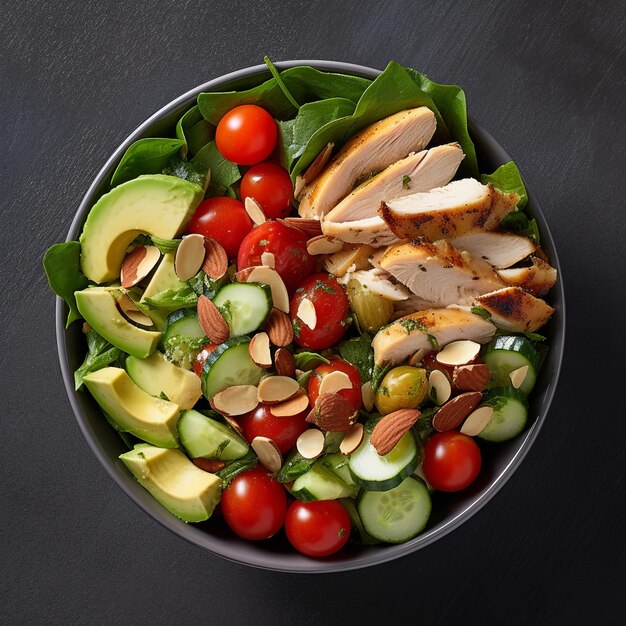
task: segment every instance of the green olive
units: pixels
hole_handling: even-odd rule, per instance
[[[425,369],[409,366],[399,366],[389,371],[383,379],[375,395],[375,405],[380,414],[385,415],[402,408],[417,408],[424,402],[428,393],[428,384]]]

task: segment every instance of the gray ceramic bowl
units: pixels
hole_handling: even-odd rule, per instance
[[[565,328],[565,311],[561,272],[553,240],[543,215],[532,193],[529,189],[529,212],[538,220],[543,245],[559,272],[559,280],[548,298],[557,311],[546,330],[551,349],[530,399],[530,427],[514,440],[499,445],[483,445],[483,467],[480,477],[469,489],[457,494],[435,494],[431,519],[425,533],[401,545],[349,546],[334,557],[322,560],[313,560],[299,554],[290,547],[282,534],[265,542],[249,542],[238,539],[218,516],[202,524],[189,525],[174,517],[137,483],[117,457],[126,449],[121,439],[103,417],[97,405],[88,393],[73,391],[73,373],[84,358],[84,342],[80,324],[73,324],[66,332],[64,325],[68,310],[62,300],[57,299],[56,318],[58,350],[65,386],[80,428],[96,456],[110,475],[131,499],[158,522],[179,536],[212,553],[231,560],[257,567],[288,572],[328,572],[356,569],[392,560],[415,551],[446,535],[481,509],[509,479],[531,447],[547,414],[557,384],[563,352]],[[256,85],[270,76],[264,64],[231,73],[203,84],[174,100],[141,124],[117,149],[98,174],[82,201],[68,233],[68,240],[77,239],[88,212],[103,191],[116,165],[129,145],[139,138],[171,134],[177,118],[193,104],[198,93],[246,88]],[[486,130],[472,120],[470,128],[477,150],[482,171],[491,171],[511,158]],[[367,67],[337,62],[308,60],[278,63],[279,70],[299,65],[310,65],[321,70],[375,78],[381,71]]]

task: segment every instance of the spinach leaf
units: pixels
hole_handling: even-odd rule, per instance
[[[66,302],[69,308],[69,312],[66,324],[66,328],[75,320],[82,317],[77,308],[74,293],[87,287],[89,282],[80,269],[80,243],[76,241],[64,242],[66,243],[55,244],[48,249],[43,257],[43,266],[50,286],[54,292]]]
[[[307,370],[309,371],[304,371],[297,379],[297,381],[300,386],[301,387],[306,390],[307,388],[308,382],[313,372],[313,370]]]
[[[243,472],[256,466],[258,462],[258,458],[251,448],[246,455],[237,459],[228,462],[224,468],[218,471],[216,475],[222,479],[227,486],[234,478]]]
[[[211,174],[210,188],[217,186],[228,188],[241,178],[241,174],[237,165],[228,160],[223,157],[217,148],[215,141],[211,141],[200,149],[192,160],[194,164],[210,170]]]
[[[162,254],[175,253],[182,239],[162,239],[155,236],[150,236],[150,239],[153,245],[154,245],[159,249]]]
[[[194,291],[191,286],[186,285],[180,289],[169,289],[158,293],[151,297],[146,298],[144,303],[152,309],[167,308],[183,308],[195,306],[199,297]]]
[[[300,103],[337,97],[348,99],[356,104],[366,89],[373,82],[369,79],[337,73],[321,71],[309,66],[300,66],[281,71],[281,77],[292,92],[296,94]]]
[[[330,361],[323,356],[317,353],[307,351],[304,351],[294,354],[294,357],[296,368],[305,371],[310,371],[322,364],[328,364]]]
[[[211,173],[208,168],[193,161],[187,161],[178,155],[174,155],[168,165],[162,171],[163,174],[174,176],[193,183],[197,185],[206,191],[209,183]]]
[[[86,335],[88,352],[83,363],[74,373],[75,390],[80,389],[83,384],[84,377],[88,374],[108,366],[122,357],[124,353],[119,349],[113,346],[95,331],[91,329]]]
[[[264,61],[277,84],[287,99],[292,105],[297,111],[300,107],[300,106],[288,89],[281,77],[280,74],[268,56],[264,56]]]
[[[178,121],[176,128],[176,137],[186,143],[181,149],[181,156],[186,157],[190,154],[194,154],[214,138],[215,130],[214,126],[204,119],[197,105],[187,111]]]
[[[347,361],[353,365],[358,369],[363,383],[370,380],[374,366],[374,354],[371,345],[371,336],[364,334],[360,336],[345,340],[339,345],[339,351],[341,358]]]
[[[145,138],[134,142],[126,151],[111,178],[110,186],[114,187],[144,174],[159,174],[168,164],[171,159],[186,143],[179,139],[153,138]]]
[[[491,183],[497,188],[506,193],[517,193],[520,199],[517,206],[522,209],[526,206],[528,199],[526,189],[519,170],[514,162],[510,161],[496,169],[492,174],[481,174],[481,182],[484,184]]]

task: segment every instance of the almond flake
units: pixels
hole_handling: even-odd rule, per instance
[[[474,410],[480,402],[483,395],[479,392],[466,392],[451,399],[438,410],[433,417],[432,424],[435,430],[442,432],[457,429]]]
[[[213,474],[219,471],[225,467],[226,463],[225,461],[214,459],[206,459],[201,457],[191,459],[194,464],[195,465],[202,470]]]
[[[333,142],[329,142],[320,152],[302,175],[305,183],[308,184],[314,180],[321,172],[328,162],[332,154],[335,145]]]
[[[304,458],[311,459],[318,457],[322,452],[324,448],[325,440],[324,434],[319,430],[315,428],[310,428],[302,433],[298,438],[296,442],[296,447],[298,451]]]
[[[307,298],[303,298],[300,303],[297,311],[297,315],[311,330],[315,330],[317,323],[317,316],[316,312],[315,307],[312,301]]]
[[[307,240],[307,251],[311,256],[336,253],[342,250],[344,244],[340,239],[326,235],[320,235]]]
[[[281,277],[274,269],[263,266],[255,266],[246,278],[246,282],[251,283],[260,283],[269,285],[271,291],[274,307],[286,313],[289,313],[289,296],[285,285]]]
[[[252,385],[238,385],[227,388],[216,394],[210,401],[212,408],[223,415],[236,416],[245,414],[255,409],[258,405],[257,392],[257,388]]]
[[[227,340],[230,336],[230,330],[227,323],[213,302],[203,295],[200,295],[197,302],[197,306],[198,322],[203,331],[212,342],[220,344]]]
[[[184,281],[188,280],[196,275],[202,266],[205,258],[205,239],[203,235],[197,234],[191,234],[183,237],[181,242],[177,249],[175,259],[175,272],[180,281]]]
[[[309,399],[304,389],[300,389],[293,397],[285,401],[270,406],[270,413],[277,417],[289,417],[297,415],[305,411],[309,406]]]
[[[341,442],[339,448],[341,453],[346,454],[350,454],[357,449],[363,440],[364,430],[363,424],[356,422],[349,431],[345,433],[344,437]]]
[[[353,385],[348,375],[344,372],[337,370],[335,370],[323,376],[319,388],[318,395],[334,393],[346,389],[352,389]]]
[[[260,332],[253,336],[248,346],[249,355],[253,362],[260,367],[267,368],[271,367],[272,363],[270,348],[270,343],[268,335],[264,332]]]
[[[127,294],[120,294],[116,299],[117,304],[124,315],[130,320],[140,325],[149,327],[153,326],[153,320],[141,311]]]
[[[129,254],[127,254],[122,263],[120,271],[120,278],[121,286],[128,289],[138,283],[149,274],[159,261],[160,257],[160,252],[156,246],[142,246],[135,247]]]
[[[375,395],[370,381],[366,381],[362,386],[361,389],[363,405],[366,411],[371,412],[373,408],[374,404]]]
[[[447,344],[435,357],[438,362],[447,365],[464,365],[469,363],[477,357],[480,351],[480,344],[470,340],[459,340]]]
[[[206,237],[204,238],[205,257],[202,266],[202,271],[212,279],[217,280],[223,277],[226,273],[228,269],[228,257],[226,251],[220,243],[214,239]]]
[[[304,189],[305,183],[304,177],[300,175],[297,175],[295,180],[294,189],[294,199],[298,199]]]
[[[232,417],[228,415],[223,415],[224,419],[230,426],[236,432],[241,436],[245,438],[243,434],[243,431],[241,427],[234,417]]]
[[[257,436],[252,440],[251,445],[258,457],[261,464],[269,471],[273,473],[277,472],[282,467],[282,456],[277,445],[272,439],[261,436]]]
[[[408,362],[409,366],[416,366],[422,363],[424,356],[430,352],[430,350],[425,348],[421,348],[411,356]]]
[[[273,269],[275,268],[275,257],[273,253],[269,252],[263,252],[261,255],[261,261],[262,265]]]
[[[528,374],[529,366],[525,365],[509,373],[509,377],[514,388],[519,389],[524,382]]]
[[[429,383],[430,387],[429,394],[436,404],[440,406],[447,402],[451,395],[451,385],[446,375],[439,370],[435,369],[431,373],[429,377]]]
[[[286,225],[297,228],[300,231],[310,237],[318,236],[322,234],[321,222],[319,219],[295,217],[287,217],[280,221]]]
[[[266,217],[264,213],[260,204],[254,198],[250,197],[246,197],[244,203],[245,209],[248,215],[254,224],[257,225],[263,224],[266,220]]]
[[[270,404],[276,404],[287,400],[294,396],[300,389],[298,382],[291,378],[284,376],[268,376],[259,383],[258,390],[258,401]]]
[[[483,406],[473,411],[467,418],[460,429],[460,432],[469,436],[476,436],[485,428],[490,421],[493,415],[493,408],[488,406]]]

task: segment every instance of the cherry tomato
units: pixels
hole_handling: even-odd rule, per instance
[[[479,447],[472,438],[457,431],[448,431],[435,434],[429,438],[424,447],[424,459],[422,468],[426,480],[437,490],[447,492],[454,492],[464,489],[472,483],[478,475],[481,467],[481,455]]]
[[[290,293],[294,291],[301,279],[314,271],[316,262],[314,257],[309,255],[306,248],[307,236],[297,229],[280,222],[268,221],[253,229],[245,238],[241,244],[237,260],[237,266],[239,270],[249,267],[262,265],[261,256],[265,251],[274,254],[275,269],[281,277]]]
[[[235,258],[243,240],[253,228],[253,224],[246,211],[243,203],[235,199],[227,197],[215,197],[203,201],[197,208],[186,229],[186,233],[197,233],[215,239],[224,247],[229,259]]]
[[[227,524],[236,534],[245,539],[256,540],[266,539],[274,535],[283,525],[287,506],[286,493],[282,485],[261,466],[257,466],[238,475],[223,492],[221,501],[223,515]]]
[[[296,330],[294,341],[300,346],[309,349],[326,349],[339,341],[347,329],[347,321],[349,314],[349,306],[348,299],[344,290],[335,277],[325,273],[316,273],[305,278],[300,284],[290,302],[290,314]],[[306,297],[313,303],[316,314],[316,324],[313,330],[297,316],[299,305]]]
[[[453,394],[459,392],[459,390],[453,383],[453,373],[456,366],[441,363],[436,360],[437,351],[431,351],[422,358],[422,363],[429,373],[433,370],[437,369],[446,375],[451,384]],[[481,363],[482,361],[480,357],[476,357],[471,363]]]
[[[329,364],[323,364],[317,367],[313,372],[308,382],[308,393],[311,406],[314,406],[319,394],[321,382],[324,377],[334,371],[339,371],[348,375],[352,384],[352,388],[339,390],[337,394],[350,401],[353,406],[355,411],[360,409],[362,405],[361,378],[357,368],[346,361],[338,358],[333,358]]]
[[[271,218],[287,217],[291,212],[291,201],[293,194],[293,187],[290,176],[284,168],[274,162],[265,162],[254,166],[246,172],[241,181],[240,194],[243,202],[248,196],[257,201],[261,206],[266,217]]]
[[[315,557],[324,557],[335,553],[345,545],[350,535],[351,525],[350,518],[345,508],[335,500],[324,500],[320,501],[303,502],[296,501],[289,507],[285,521],[285,528],[288,539],[292,546],[305,555]]]
[[[240,165],[252,165],[265,160],[272,154],[277,142],[278,132],[276,123],[272,116],[264,109],[255,105],[241,105],[231,110],[222,117],[217,126],[215,138],[218,149],[225,158]]]
[[[198,354],[194,363],[193,368],[197,376],[201,376],[204,363],[209,355],[218,347],[218,344],[212,343],[211,342],[204,345],[202,349]]]
[[[272,439],[280,450],[281,454],[285,455],[295,444],[298,437],[309,427],[305,419],[308,413],[308,409],[301,413],[290,417],[276,417],[272,415],[268,405],[262,404],[252,411],[236,418],[242,430],[245,438],[250,443],[257,435]]]

